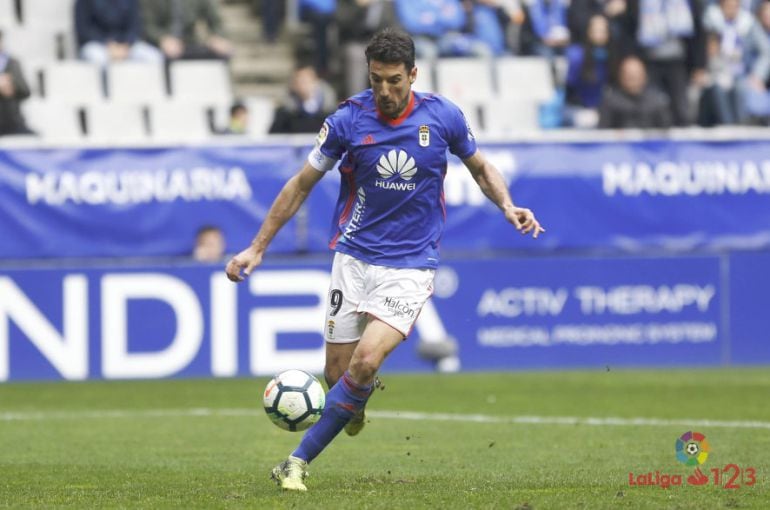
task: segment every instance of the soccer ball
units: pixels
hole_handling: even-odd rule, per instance
[[[313,375],[301,370],[291,369],[276,375],[267,385],[264,392],[264,408],[268,416],[273,423],[284,430],[293,431],[305,430],[319,420],[325,404],[325,392],[319,381]]]
[[[697,443],[691,442],[693,443],[688,443],[686,447],[686,452],[691,456],[695,455],[699,452],[699,448]]]

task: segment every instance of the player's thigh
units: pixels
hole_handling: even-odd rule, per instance
[[[385,359],[404,339],[404,335],[392,326],[372,316],[366,326],[360,340],[353,353],[350,363],[351,374],[358,383],[369,384]]]

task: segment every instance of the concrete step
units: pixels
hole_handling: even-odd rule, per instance
[[[235,83],[235,87],[236,97],[266,97],[270,99],[276,104],[282,101],[286,94],[286,86],[278,84],[239,83]]]
[[[248,58],[237,55],[232,58],[230,63],[232,74],[238,81],[274,82],[286,84],[294,66],[293,60],[279,57]]]

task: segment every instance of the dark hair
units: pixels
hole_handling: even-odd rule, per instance
[[[211,232],[220,233],[222,232],[220,228],[216,225],[206,224],[198,228],[195,235],[196,241],[203,235]]]
[[[248,111],[248,107],[244,103],[240,101],[236,101],[231,105],[230,110],[230,114],[231,116],[236,114],[237,112],[242,111]]]
[[[394,64],[403,63],[407,72],[411,71],[415,63],[415,49],[414,42],[408,34],[398,29],[388,27],[377,32],[370,41],[365,51],[366,58],[368,64],[373,60],[389,64]]]

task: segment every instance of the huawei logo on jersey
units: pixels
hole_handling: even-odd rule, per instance
[[[374,184],[377,188],[404,191],[412,191],[416,189],[416,183],[403,181],[410,181],[417,172],[417,168],[413,157],[410,157],[405,151],[393,149],[380,157],[377,167],[380,177],[391,180],[376,180]],[[390,179],[392,176],[397,176],[401,179]]]

